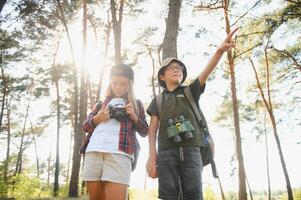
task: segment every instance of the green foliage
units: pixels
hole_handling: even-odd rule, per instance
[[[14,187],[9,188],[9,196],[18,199],[22,200],[24,199],[43,198],[48,197],[50,196],[49,192],[41,182],[39,179],[23,174],[18,174],[20,175],[16,175],[13,179],[14,183]]]
[[[129,189],[129,199],[132,200],[142,200],[140,199],[147,200],[157,200],[158,198],[158,193],[156,189],[146,191],[137,189]]]
[[[5,180],[1,178],[0,181],[0,198],[3,197],[5,197],[7,193],[7,186],[4,181]]]
[[[237,200],[238,198],[237,197],[237,193],[233,192],[227,192],[225,195],[227,200]]]
[[[301,188],[297,189],[296,189],[293,191],[294,197],[295,200],[301,200]]]
[[[68,197],[69,185],[67,184],[63,185],[62,184],[59,188],[59,196],[62,197]]]
[[[215,200],[219,198],[217,196],[210,186],[206,186],[208,187],[205,187],[203,192],[204,196],[204,199],[209,200]]]

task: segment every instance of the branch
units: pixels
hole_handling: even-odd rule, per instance
[[[239,35],[238,34],[237,38],[241,37],[245,37],[256,34],[262,34],[263,33],[264,34],[268,32],[266,31],[259,31],[255,32],[252,32],[247,34]]]
[[[251,63],[252,67],[254,71],[257,84],[257,86],[259,90],[260,94],[265,105],[268,110],[270,109],[269,104],[266,99],[264,94],[263,91],[261,84],[259,80],[258,74],[253,62],[253,61],[249,56],[249,60]]]
[[[242,52],[238,51],[240,52],[237,56],[236,55],[234,59],[235,59],[248,52],[261,45],[262,45],[262,42],[259,43],[248,49]],[[235,49],[237,50],[236,47]]]
[[[301,3],[300,1],[287,0],[284,1],[290,2],[296,4],[297,4]]]
[[[270,110],[272,110],[271,96],[270,91],[270,74],[269,63],[268,59],[267,46],[266,46],[264,50],[265,57],[266,69],[266,79],[267,85],[268,99],[270,107]],[[267,44],[268,46],[269,41]]]
[[[160,44],[158,48],[158,55],[157,53],[158,57],[158,58],[160,66],[161,66],[162,62],[161,58],[161,54],[160,56],[162,49],[162,45],[164,44]]]
[[[258,0],[254,5],[241,16],[231,25],[231,27],[235,25],[237,22],[238,24],[238,21],[244,17],[246,15],[254,8],[259,4],[261,0]]]
[[[144,45],[146,46],[148,53],[148,54],[150,57],[152,61],[152,71],[153,69],[152,74],[152,80],[151,78],[152,84],[151,82],[152,86],[152,90],[154,97],[156,96],[155,85],[155,60],[152,54],[152,51],[149,45],[148,44]]]
[[[214,10],[224,8],[224,7],[222,4],[221,6],[216,4],[221,3],[223,3],[218,0],[217,0],[213,3],[211,3],[207,5],[204,5],[201,1],[201,4],[197,6],[194,6],[194,11],[199,11],[210,10]]]
[[[123,16],[123,10],[124,4],[124,0],[121,0],[119,8],[119,15],[118,20],[120,23],[121,24]]]
[[[297,68],[301,73],[301,64],[298,63],[298,61],[292,54],[285,50],[280,50],[276,48],[273,46],[271,46],[271,48],[280,53],[282,53],[286,55],[287,57],[291,58],[293,62],[297,67]]]

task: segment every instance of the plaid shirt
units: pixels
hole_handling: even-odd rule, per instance
[[[144,137],[147,135],[148,125],[146,121],[145,114],[145,112],[141,101],[137,100],[138,109],[139,109],[138,121],[137,123],[133,123],[133,121],[129,119],[120,122],[119,141],[119,150],[128,154],[133,154],[138,146],[138,141],[136,137],[136,133],[137,131],[140,135],[140,136]],[[98,112],[102,106],[102,105],[106,106],[112,98],[107,97],[103,103],[99,102],[98,102],[93,110],[87,117],[82,126],[83,130],[88,133],[85,138],[79,153],[84,154],[87,146],[89,142],[91,136],[96,126],[93,122],[93,118]]]

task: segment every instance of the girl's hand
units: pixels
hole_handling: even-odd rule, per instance
[[[230,50],[235,47],[235,43],[233,39],[232,38],[234,34],[238,29],[239,28],[235,28],[234,30],[229,33],[224,41],[220,46],[221,47],[217,48],[223,52],[227,52],[226,51]]]
[[[100,122],[104,122],[108,120],[109,119],[110,119],[109,109],[108,105],[104,107],[104,105],[93,118],[93,123],[96,125],[100,123]]]
[[[124,106],[124,107],[127,114],[129,115],[130,119],[134,121],[135,122],[136,122],[138,121],[138,117],[134,110],[134,108],[132,104],[133,103],[130,103]]]
[[[148,160],[146,164],[146,170],[148,174],[149,177],[153,178],[157,178],[158,176],[157,168],[157,164],[156,159],[157,155],[153,155],[155,156],[149,156]]]

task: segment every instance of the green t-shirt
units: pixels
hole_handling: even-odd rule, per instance
[[[160,117],[158,113],[156,102],[154,97],[152,100],[146,112],[151,116],[152,115],[159,116],[160,122],[159,132],[158,137],[158,149],[161,150],[180,147],[195,147],[204,146],[202,129],[200,128],[196,118],[190,105],[189,102],[184,95],[184,90],[185,86],[179,85],[175,90],[171,92],[165,89],[162,93],[162,111]],[[179,115],[183,115],[185,119],[189,120],[194,128],[193,134],[193,138],[187,140],[183,140],[179,142],[175,142],[170,138],[168,138],[167,131],[168,123],[168,119],[176,119]],[[189,86],[191,91],[195,102],[199,102],[200,95],[204,92],[205,88],[205,84],[201,86],[199,81],[197,77]]]

